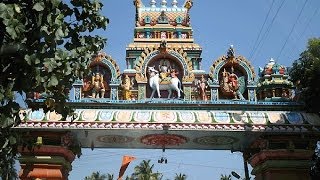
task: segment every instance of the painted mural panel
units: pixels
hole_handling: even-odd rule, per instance
[[[154,115],[154,119],[156,122],[169,123],[176,122],[177,120],[177,116],[175,112],[173,111],[157,111],[159,112],[155,112]]]
[[[32,111],[31,112],[29,115],[29,119],[32,121],[40,121],[44,119],[45,115],[43,109],[38,109],[40,110]]]
[[[318,115],[314,113],[301,113],[303,117],[305,120],[306,121],[311,124],[314,125],[320,125],[320,119],[319,115]]]
[[[214,120],[219,123],[230,123],[231,119],[230,118],[229,113],[225,112],[219,112],[211,111],[211,112],[213,115]]]
[[[283,113],[277,112],[268,112],[266,113],[270,123],[275,124],[283,124],[285,123],[285,119],[283,115]]]
[[[104,121],[108,122],[113,120],[114,111],[112,110],[102,110],[104,111],[100,111],[98,118],[100,121]]]
[[[263,112],[248,112],[249,117],[253,124],[266,124],[267,120],[266,121],[265,113]]]
[[[249,117],[248,119],[247,113],[239,111],[240,112],[232,112],[231,115],[232,118],[235,123],[248,123],[249,121]]]
[[[292,112],[287,112],[289,113],[284,113],[285,117],[286,117],[290,124],[303,124],[303,119],[301,114],[300,113]]]
[[[212,122],[212,118],[210,112],[204,111],[200,111],[196,112],[197,117],[199,122],[202,123],[210,123]]]
[[[53,112],[49,111],[46,115],[48,121],[58,121],[62,119],[62,115],[57,113],[58,112],[52,111]]]
[[[178,113],[180,120],[181,121],[187,123],[194,123],[195,121],[195,117],[193,113],[193,112],[186,111],[184,112],[178,112]]]
[[[97,114],[98,114],[96,110],[83,110],[82,115],[82,117],[81,115],[83,121],[95,121],[97,118]]]
[[[134,121],[146,123],[146,122],[150,122],[151,121],[152,113],[153,112],[147,111],[136,111],[134,115]]]
[[[133,111],[118,111],[116,115],[115,120],[118,122],[129,122],[133,119],[132,118]]]

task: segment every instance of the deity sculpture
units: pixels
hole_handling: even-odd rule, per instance
[[[207,82],[203,75],[202,74],[201,80],[198,81],[197,86],[199,94],[201,100],[207,101],[208,99],[207,94],[206,96],[206,92],[207,86],[208,88]]]
[[[128,75],[126,75],[123,82],[121,86],[122,87],[122,91],[123,99],[126,100],[130,100],[132,95],[131,91],[129,90],[132,89],[134,83],[132,78],[130,82],[130,79]]]
[[[95,98],[104,98],[105,93],[106,89],[104,84],[103,77],[98,71],[97,73],[94,73],[96,74],[92,76],[92,83],[93,87],[92,92],[92,97]]]
[[[224,68],[224,71],[222,73],[222,80],[220,84],[220,85],[222,92],[223,93],[236,99],[241,98],[239,99],[244,100],[244,98],[239,90],[239,89],[241,85],[239,82],[240,77],[239,79],[238,76],[233,72],[234,70],[232,66],[231,71],[231,73],[226,71]],[[241,82],[243,81],[243,77],[241,80],[242,80]],[[243,82],[242,85],[244,85]]]
[[[159,74],[160,78],[160,83],[170,82],[170,77],[169,79],[170,71],[170,62],[167,60],[161,60],[159,66],[160,76]]]

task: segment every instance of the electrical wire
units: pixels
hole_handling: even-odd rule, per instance
[[[277,61],[279,62],[279,58],[283,51],[285,46],[286,46],[287,43],[297,23],[306,5],[308,1],[309,0],[305,0],[305,1],[302,8],[301,9],[298,16],[295,21],[294,24],[291,29],[290,32],[287,37],[286,40],[281,49],[280,52],[277,57]]]
[[[257,37],[255,41],[251,52],[249,56],[249,59],[251,59],[253,55],[253,53],[257,44],[258,41],[261,35],[263,29],[265,25],[267,20],[269,17],[271,11],[274,4],[275,0],[273,0],[271,5],[264,20],[263,25],[261,27]]]
[[[314,11],[312,15],[309,19],[304,29],[300,34],[296,41],[297,42],[300,40],[305,33],[306,31],[309,27],[313,19],[319,11],[320,10],[320,6],[319,5],[315,11]],[[294,43],[294,46],[293,47],[290,55],[292,56],[293,52],[295,52],[295,51],[297,47],[298,43]]]
[[[262,47],[263,45],[262,40],[263,42],[267,37],[274,22],[276,18],[280,11],[280,10],[284,4],[284,2],[287,0],[283,0],[277,10],[275,15],[274,15],[272,20],[264,34],[262,38],[259,42],[256,49],[254,50],[258,51],[259,47],[259,46]],[[261,46],[260,46],[261,42],[262,44]],[[252,59],[254,57],[253,55]]]

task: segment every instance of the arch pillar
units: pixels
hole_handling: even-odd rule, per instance
[[[315,137],[287,136],[272,135],[261,138],[254,141],[249,150],[245,151],[245,158],[250,164],[253,168],[251,174],[255,175],[255,180],[310,180],[310,165],[312,156],[314,152],[316,141]]]
[[[249,161],[253,169],[251,173],[254,175],[256,180],[284,180],[288,179],[293,180],[310,180],[310,163],[312,155],[314,152],[314,150],[307,150],[289,151],[285,149],[279,149],[277,150],[264,150],[252,156]]]
[[[72,168],[71,164],[75,158],[75,154],[64,144],[67,141],[62,141],[66,134],[48,132],[49,135],[46,138],[50,141],[55,142],[61,138],[60,144],[52,145],[42,145],[42,136],[40,142],[38,142],[40,136],[36,135],[37,136],[31,135],[32,138],[38,138],[37,144],[40,144],[35,146],[31,149],[24,147],[19,147],[18,150],[20,154],[19,160],[21,168],[19,174],[19,179],[24,180],[42,179],[53,180],[67,180],[70,172]],[[46,132],[35,133],[41,135]]]

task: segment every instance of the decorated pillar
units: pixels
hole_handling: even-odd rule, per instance
[[[19,174],[19,178],[22,180],[40,179],[61,180],[67,180],[70,172],[72,168],[71,164],[74,159],[76,154],[80,154],[80,147],[77,143],[76,145],[70,132],[33,132],[23,136],[25,140],[29,142],[33,144],[33,148],[22,146],[18,148],[20,155],[19,160],[21,167]],[[31,142],[37,141],[34,143]]]
[[[253,169],[251,174],[255,175],[255,180],[281,180],[285,179],[296,180],[310,180],[310,166],[311,158],[314,152],[315,144],[316,140],[311,137],[285,136],[280,136],[276,135],[274,136],[269,136],[262,139],[257,139],[250,148],[251,152],[247,159],[251,165]]]
[[[139,84],[138,87],[138,98],[139,100],[144,99],[146,99],[146,84]]]
[[[72,92],[71,95],[70,99],[73,100],[81,100],[82,96],[82,92],[83,82],[80,80],[76,80],[73,84]]]

